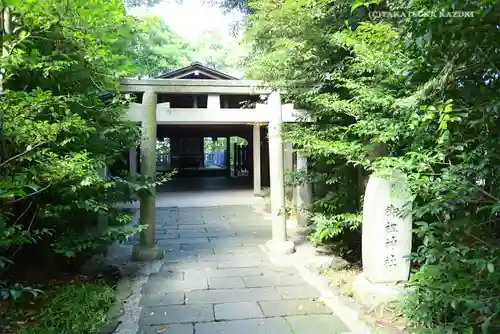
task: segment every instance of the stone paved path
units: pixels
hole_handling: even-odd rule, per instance
[[[226,206],[222,207],[188,208],[160,208],[157,212],[157,244],[167,250],[160,272],[151,275],[142,290],[141,302],[142,310],[139,322],[139,333],[194,334],[330,334],[348,332],[348,328],[341,321],[328,307],[318,300],[319,294],[313,287],[307,284],[293,267],[278,267],[273,265],[259,246],[271,238],[270,221],[255,213],[251,206]]]

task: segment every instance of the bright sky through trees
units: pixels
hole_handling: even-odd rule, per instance
[[[182,37],[192,43],[196,43],[203,32],[209,30],[215,30],[219,32],[221,36],[229,40],[233,39],[231,35],[231,24],[242,17],[240,13],[231,12],[225,15],[219,7],[203,3],[203,0],[185,0],[181,2],[165,0],[150,8],[141,7],[130,10],[132,14],[141,15],[156,16],[160,18]]]

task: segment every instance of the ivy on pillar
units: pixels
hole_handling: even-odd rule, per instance
[[[281,98],[278,92],[273,92],[268,99],[268,106],[271,117],[269,124],[269,153],[270,175],[270,191],[272,219],[272,239],[266,243],[266,247],[270,252],[280,254],[290,254],[294,252],[294,242],[287,240],[285,205],[284,165],[284,157],[283,142],[281,137],[282,111]]]
[[[141,261],[150,261],[162,259],[164,255],[164,251],[160,248],[156,246],[155,238],[156,216],[156,212],[155,189],[152,189],[151,193],[142,193],[140,199],[140,224],[148,226],[141,232],[140,241],[140,245],[134,247],[132,254],[132,260]],[[144,114],[142,123],[141,146],[141,173],[145,176],[154,180],[156,172],[156,126],[157,128],[156,116],[157,94],[150,91],[143,94],[143,112]]]

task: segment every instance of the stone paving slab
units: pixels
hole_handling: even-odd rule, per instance
[[[240,259],[237,260],[225,261],[219,263],[218,265],[218,269],[239,268],[243,268],[258,267],[267,263],[267,260],[261,260],[251,259],[247,262],[244,262]]]
[[[275,288],[269,287],[265,287],[263,288],[255,288],[233,289],[206,290],[204,291],[190,291],[186,292],[186,304],[201,303],[220,303],[243,302],[255,301],[278,300],[281,298]]]
[[[341,321],[341,319],[334,315],[306,315],[304,316],[293,316],[285,317],[285,319],[288,323],[292,329],[294,334],[313,334],[317,333],[326,334],[339,334],[343,333],[350,332],[349,328]]]
[[[276,287],[276,289],[283,299],[299,299],[316,298],[320,297],[319,291],[313,287],[309,285],[305,285],[285,286],[280,286]]]
[[[198,224],[191,225],[189,224],[180,224],[176,225],[169,225],[168,228],[169,231],[177,230],[180,231],[199,232],[207,232],[207,231],[209,227],[207,224],[206,226]]]
[[[217,321],[224,320],[251,319],[254,318],[265,318],[259,306],[256,302],[242,302],[240,303],[233,303],[215,304],[214,307],[215,317]]]
[[[160,241],[165,244],[184,244],[197,243],[210,242],[208,237],[199,237],[195,238],[180,238],[160,239],[158,240],[157,244],[160,244]],[[158,235],[156,237],[164,235],[162,234]]]
[[[206,241],[201,241],[203,242],[198,242],[184,243],[180,244],[180,250],[184,251],[203,250],[211,250],[211,253],[214,254],[213,250],[214,244],[211,243]]]
[[[182,252],[178,251],[180,252],[166,252],[164,256],[164,262],[197,262],[198,260],[198,254],[194,253],[186,252]]]
[[[231,261],[235,262],[239,261],[243,262],[242,256],[238,256],[233,254],[223,254],[217,253],[215,254],[199,254],[198,258],[200,262],[206,261],[211,262],[215,261],[216,262],[231,262]],[[267,259],[264,254],[260,254],[254,253],[256,254],[247,254],[243,257],[246,259],[253,262],[256,261],[266,261]]]
[[[158,273],[157,274],[153,274],[149,277],[154,276],[162,276],[169,279],[174,280],[184,280],[185,276],[185,275],[184,271],[176,270],[171,270],[166,267],[162,267]]]
[[[215,321],[213,307],[207,307],[204,305],[172,305],[170,306],[152,308],[143,308],[140,320],[140,325],[144,326],[157,325],[164,325],[182,323],[189,323]]]
[[[260,276],[247,276],[243,277],[246,286],[250,288],[255,287],[278,286],[283,286],[300,285],[304,283],[303,279],[299,275],[295,274],[290,274],[273,273],[269,274],[265,274]]]
[[[177,221],[173,222],[168,222],[167,225],[185,225],[183,224],[190,225],[205,225],[206,223],[202,220],[190,219],[192,218],[187,217],[185,218],[179,218]]]
[[[260,247],[271,237],[271,222],[262,218],[248,206],[234,207],[169,209],[158,211],[157,245],[166,251],[158,272],[150,275],[142,289],[142,293],[139,304],[142,308],[139,323],[139,333],[196,334],[329,334],[348,331],[342,321],[327,307],[318,300],[319,292],[304,281],[294,266],[275,266]]]
[[[289,326],[283,318],[269,318],[267,319],[259,319],[239,320],[224,322],[215,322],[195,324],[195,333],[198,334],[293,334]],[[312,334],[321,334],[319,333],[309,333]]]
[[[156,236],[156,240],[173,239],[178,239],[180,238],[180,234],[167,234],[157,233]]]
[[[165,294],[143,294],[140,300],[139,305],[149,307],[153,307],[173,305],[180,305],[184,304],[184,292],[172,292]]]
[[[140,328],[138,334],[194,334],[194,326],[191,324],[169,324],[171,325],[157,326],[144,326]]]
[[[143,294],[149,295],[164,294],[172,292],[177,292],[208,289],[208,283],[206,279],[180,280],[172,280],[166,279],[161,276],[150,277],[146,283],[143,288]]]
[[[210,289],[224,289],[241,288],[245,288],[245,285],[241,277],[232,277],[228,278],[211,278],[208,280],[208,284]]]
[[[332,312],[327,306],[322,303],[318,301],[314,301],[309,299],[295,299],[293,300],[270,300],[264,301],[260,299],[259,304],[263,312],[266,317],[272,317],[285,316],[296,315],[319,314],[331,314]]]
[[[179,234],[180,238],[191,238],[208,237],[215,238],[215,237],[219,238],[226,237],[235,237],[236,235],[235,233],[230,231],[218,232],[200,232],[188,231],[184,232],[184,230],[176,230]],[[172,234],[175,235],[177,234]]]

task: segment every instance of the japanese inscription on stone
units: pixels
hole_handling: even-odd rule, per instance
[[[392,267],[396,266],[396,247],[398,243],[397,232],[398,234],[398,229],[397,222],[401,214],[400,210],[391,204],[385,209],[385,213],[387,218],[386,223],[384,227],[385,231],[385,247],[389,253],[385,256],[384,265],[386,267]]]

